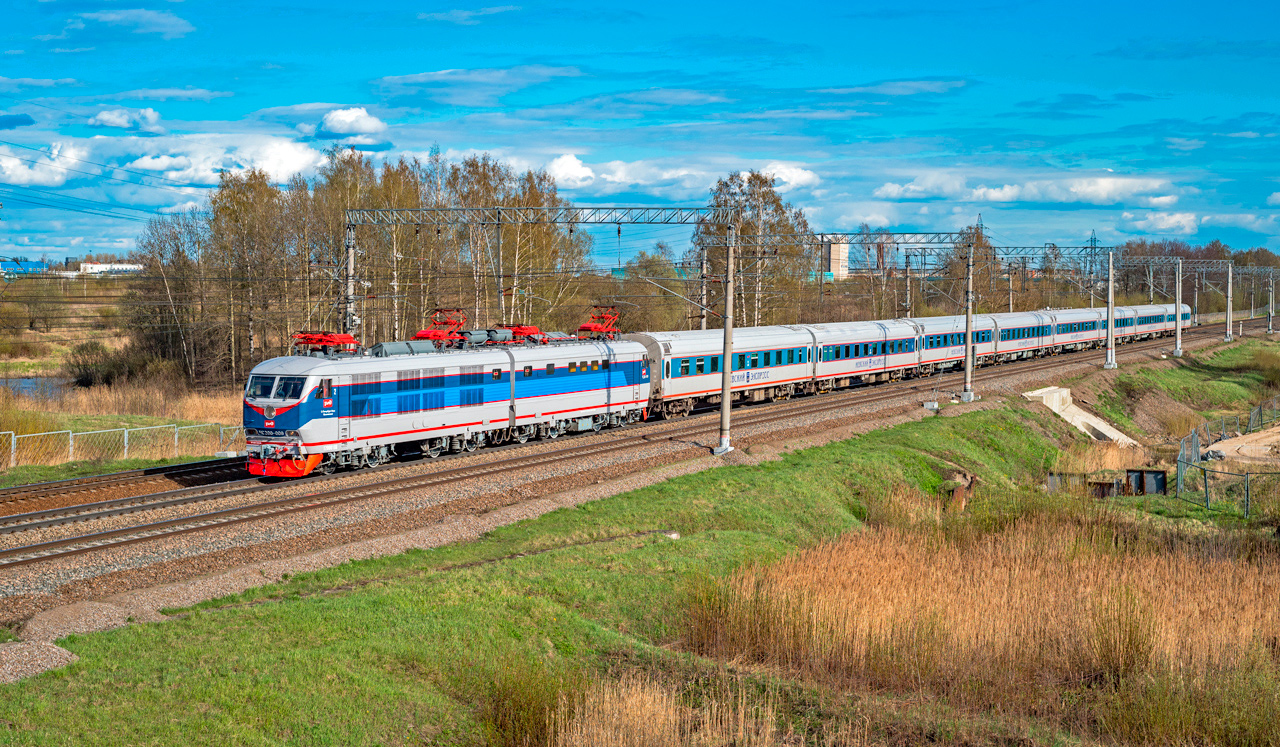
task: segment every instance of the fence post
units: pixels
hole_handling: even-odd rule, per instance
[[[219,451],[224,451],[224,428],[220,424],[219,429]]]
[[[69,439],[68,454],[68,462],[74,461],[74,433],[69,430],[68,435]]]
[[[129,429],[125,427],[124,432],[124,452],[123,457],[126,461],[129,457]]]
[[[1210,496],[1209,489],[1208,470],[1202,467],[1205,498],[1205,508],[1210,509]]]
[[[11,434],[10,442],[11,446],[10,451],[10,468],[16,467],[16,440],[17,436],[16,431]]]
[[[1251,473],[1247,472],[1245,474],[1246,479],[1245,482],[1245,518],[1248,518],[1250,512],[1251,496]]]
[[[176,459],[179,455],[179,428],[175,423],[174,428],[174,456]]]

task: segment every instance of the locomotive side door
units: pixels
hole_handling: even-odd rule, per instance
[[[341,442],[350,439],[350,418],[351,412],[349,376],[334,376],[334,383],[338,409],[338,437]]]

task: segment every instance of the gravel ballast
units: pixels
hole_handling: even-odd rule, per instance
[[[741,448],[722,458],[707,456],[714,439],[715,418],[706,418],[707,433],[679,441],[666,441],[660,432],[693,424],[691,419],[659,423],[652,432],[658,439],[636,451],[617,451],[578,463],[571,459],[536,469],[489,474],[460,484],[445,485],[308,512],[0,571],[0,620],[10,624],[24,620],[21,644],[0,644],[0,674],[21,669],[21,677],[43,669],[5,662],[25,655],[57,668],[75,658],[53,646],[71,660],[41,648],[24,648],[13,654],[3,650],[17,646],[44,646],[68,633],[101,630],[131,622],[162,619],[158,609],[184,606],[279,580],[282,575],[314,570],[350,560],[381,556],[475,539],[489,530],[564,507],[599,499],[726,463],[753,464],[795,448],[804,448],[929,416],[919,404],[933,388],[926,379],[892,399],[816,413],[801,413],[786,421],[734,428],[734,439]],[[1002,405],[1000,397],[1097,369],[1096,356],[1082,356],[1078,362],[1065,357],[1057,368],[1020,375],[1014,367],[979,370],[978,382],[997,374],[1002,378],[978,389],[987,397],[976,404],[946,408],[945,416]],[[568,444],[565,439],[522,446],[517,453],[500,450],[436,462],[420,462],[400,469],[428,472],[540,449],[557,451]],[[1120,349],[1123,361],[1160,360],[1159,352]],[[350,474],[353,487],[387,479],[386,474],[367,472]],[[609,437],[609,431],[580,439],[583,445]],[[1209,339],[1185,342],[1186,349],[1215,343]],[[331,482],[305,491],[335,489]],[[754,407],[735,412],[755,413]]]

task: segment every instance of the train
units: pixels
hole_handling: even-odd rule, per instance
[[[502,444],[624,426],[653,418],[683,417],[699,406],[719,404],[724,366],[730,365],[733,404],[780,400],[861,385],[929,375],[964,368],[965,317],[939,316],[842,323],[781,325],[735,329],[731,359],[725,362],[721,329],[593,335],[600,325],[583,325],[581,336],[545,333],[533,327],[421,333],[411,341],[379,343],[365,350],[349,335],[300,333],[295,354],[266,360],[252,368],[245,387],[244,416],[248,471],[256,475],[291,478],[375,466],[400,456],[419,454],[428,458]],[[1101,347],[1108,333],[1106,308],[1053,310],[974,315],[973,342],[978,366]],[[1117,343],[1167,336],[1190,323],[1190,306],[1161,305],[1115,307]]]

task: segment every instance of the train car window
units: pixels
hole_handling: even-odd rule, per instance
[[[745,354],[738,354],[737,357],[736,368],[739,370],[746,368],[746,358]]]
[[[601,366],[603,370],[608,370],[610,366],[610,361],[607,359],[602,359],[601,362]]]
[[[283,376],[278,379],[274,395],[274,398],[292,400],[301,398],[303,394],[303,387],[305,383],[305,377],[287,376]]]
[[[579,365],[579,370],[583,372],[588,371],[588,361],[582,361]]]
[[[275,380],[275,376],[251,376],[246,391],[246,397],[251,398],[266,398],[270,396],[274,388]]]
[[[571,360],[568,364],[568,372],[572,373],[577,371],[577,363]]]
[[[599,361],[592,361],[591,364],[591,370],[594,371],[599,370]]]
[[[670,362],[669,360],[664,363],[664,378],[670,378]]]
[[[795,354],[797,350],[793,349],[788,350],[787,360],[788,364],[795,364]]]
[[[493,380],[501,380],[502,372],[500,368],[494,368],[492,371],[492,376]]]
[[[710,358],[710,372],[715,373],[719,372],[720,366],[720,359],[719,355],[714,357]]]
[[[397,413],[403,414],[416,412],[420,410],[421,394],[402,394],[397,397]]]
[[[748,368],[759,368],[759,357],[758,353],[750,353],[748,359]]]
[[[690,372],[690,359],[682,359],[680,363],[679,374],[681,376],[688,376]]]
[[[420,384],[419,371],[411,369],[409,370],[403,370],[398,372],[397,391],[409,391],[418,389]]]
[[[331,378],[320,379],[320,384],[317,390],[317,398],[325,399],[326,398],[332,398],[333,394],[333,386]]]
[[[697,358],[695,362],[695,370],[697,374],[703,374],[706,372],[705,367],[705,358]]]
[[[523,369],[523,376],[527,378],[533,375],[533,366],[524,366]]]
[[[546,375],[554,375],[556,367],[554,363],[549,363],[546,367]]]

